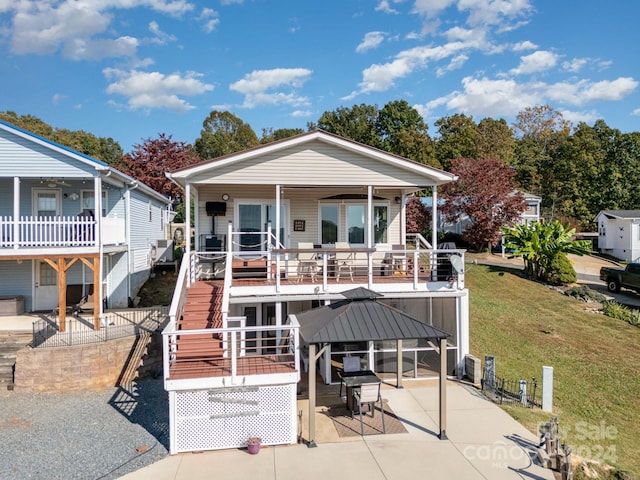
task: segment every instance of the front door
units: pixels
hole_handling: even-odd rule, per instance
[[[58,274],[49,264],[43,261],[34,260],[34,265],[35,273],[34,278],[36,279],[35,284],[34,310],[39,311],[49,311],[58,306]]]

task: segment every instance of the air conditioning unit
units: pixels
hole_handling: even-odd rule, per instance
[[[174,244],[173,240],[158,240],[157,243],[155,260],[159,263],[168,262],[174,262]]]

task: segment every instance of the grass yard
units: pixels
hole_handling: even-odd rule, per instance
[[[466,284],[470,291],[470,353],[484,360],[485,355],[496,356],[496,375],[514,380],[536,378],[541,386],[542,365],[554,367],[554,416],[559,417],[562,440],[573,447],[574,454],[610,463],[634,476],[624,478],[640,478],[640,348],[640,328],[586,310],[586,305],[556,292],[541,284],[521,278],[518,271],[507,268],[479,265],[467,271]],[[550,414],[535,410],[507,407],[509,413],[537,434],[538,423],[549,421]]]

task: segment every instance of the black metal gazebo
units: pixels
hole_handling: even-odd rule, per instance
[[[440,354],[439,389],[439,439],[446,439],[446,373],[447,369],[446,350],[446,340],[450,334],[414,318],[399,310],[377,301],[383,295],[364,288],[358,288],[341,293],[346,298],[334,303],[293,315],[300,326],[301,341],[309,346],[309,447],[315,447],[316,361],[326,350],[331,343],[392,340],[397,340],[397,387],[402,389],[402,339],[427,339]]]

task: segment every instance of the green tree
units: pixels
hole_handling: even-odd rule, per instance
[[[405,100],[388,102],[378,113],[376,121],[376,129],[381,142],[380,148],[388,152],[431,166],[440,167],[439,163],[435,157],[433,143],[427,132],[428,127],[417,110],[409,105]]]
[[[576,230],[566,227],[556,220],[550,223],[544,222],[532,222],[522,225],[517,225],[512,228],[502,228],[506,248],[514,249],[514,254],[523,257],[525,273],[535,278],[546,281],[556,274],[559,267],[554,267],[554,262],[558,263],[558,256],[568,254],[585,255],[590,253],[590,243],[586,241],[577,241],[571,240]]]
[[[378,107],[374,105],[361,104],[352,106],[351,108],[341,107],[333,111],[327,111],[322,114],[317,123],[317,128],[369,146],[380,148],[381,144],[381,139],[376,126],[378,115]]]
[[[543,197],[543,208],[554,213],[553,208],[558,197],[563,194],[553,172],[554,163],[557,157],[558,150],[564,141],[568,138],[571,127],[570,123],[563,118],[562,114],[548,105],[528,107],[517,115],[514,130],[519,136],[516,146],[516,159],[515,166],[517,170],[516,180],[524,190],[539,195]]]
[[[497,158],[510,165],[515,161],[515,144],[514,133],[505,120],[503,119],[496,120],[492,118],[484,118],[477,124],[477,158]]]
[[[262,133],[259,144],[264,144],[298,135],[304,133],[304,130],[299,128],[278,129],[274,130],[273,128],[263,128]]]
[[[436,157],[441,165],[448,170],[451,165],[451,160],[459,158],[478,158],[478,133],[477,126],[472,117],[462,114],[455,114],[437,120],[434,125],[437,127],[439,137],[435,140],[435,147]]]
[[[194,142],[195,149],[201,159],[206,159],[215,158],[251,148],[259,144],[257,136],[250,126],[231,113],[226,111],[222,112],[213,110],[203,122],[203,126],[200,137]]]

